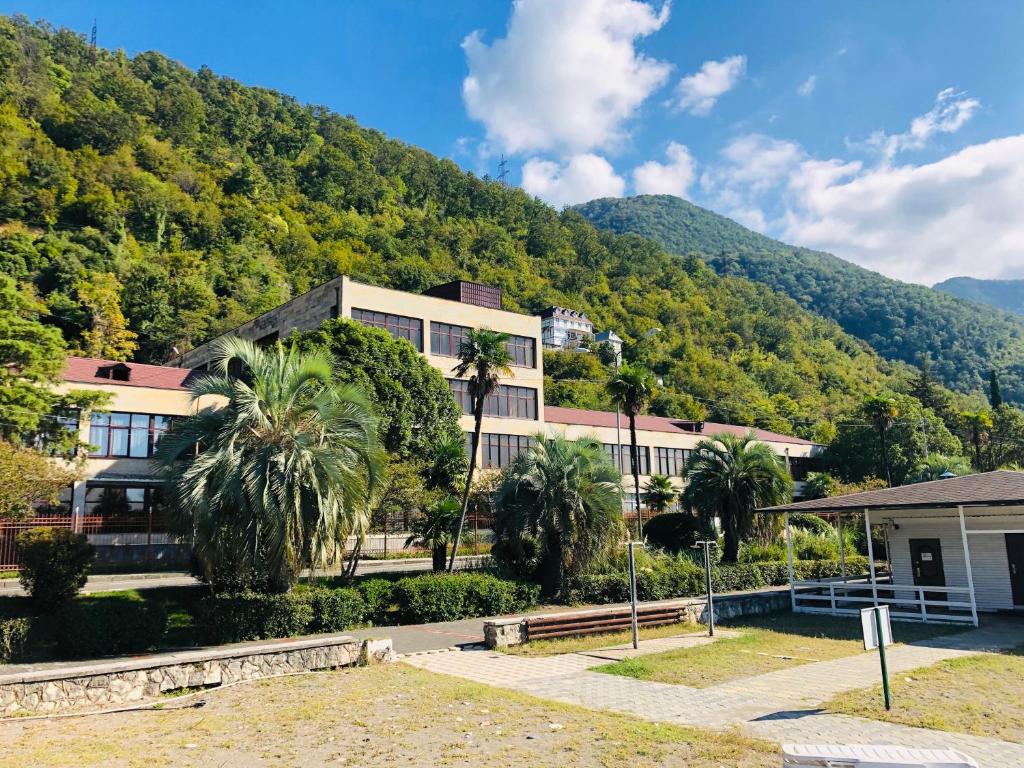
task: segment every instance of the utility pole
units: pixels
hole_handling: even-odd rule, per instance
[[[97,23],[95,18],[91,29],[90,42],[90,62],[95,64],[97,55]]]
[[[498,166],[498,171],[497,180],[504,186],[508,186],[508,177],[509,173],[508,166],[508,161],[502,153]]]

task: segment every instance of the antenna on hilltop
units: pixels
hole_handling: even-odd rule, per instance
[[[508,161],[502,153],[498,166],[498,170],[497,179],[502,185],[507,186],[508,184],[508,177],[509,173],[508,166]]]
[[[95,18],[91,29],[90,42],[90,59],[93,64],[96,60],[97,42],[97,23]]]

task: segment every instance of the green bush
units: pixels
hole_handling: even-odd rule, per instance
[[[0,621],[0,663],[11,663],[21,659],[26,649],[29,634],[31,627],[30,620],[26,618],[13,618]]]
[[[571,582],[567,595],[567,599],[570,604],[602,604],[622,602],[630,600],[630,594],[628,574],[624,573],[611,573],[609,574],[590,574],[578,577]]]
[[[785,560],[787,556],[786,547],[781,544],[772,544],[768,545],[748,543],[744,543],[741,547],[738,560],[742,563],[750,563],[765,562]]]
[[[518,611],[530,606],[523,601],[533,598],[537,593],[531,589],[522,588],[515,582],[504,580],[489,574],[456,573],[452,574],[433,574],[402,579],[394,584],[394,597],[400,607],[401,619],[407,623],[431,623],[480,616],[496,615]]]
[[[307,631],[314,619],[313,594],[318,590],[306,590],[283,594],[267,594],[248,591],[230,594],[218,594],[204,598],[196,603],[195,614],[196,622],[208,642],[217,644],[300,635]]]
[[[75,600],[65,605],[57,615],[55,623],[57,648],[61,656],[71,658],[91,657],[141,652],[157,647],[167,630],[168,618],[164,605],[133,599],[91,599],[87,597]]]
[[[836,530],[833,525],[823,518],[813,514],[807,513],[794,513],[790,515],[790,524],[792,528],[801,529],[822,536],[835,536]]]
[[[382,578],[372,578],[357,582],[356,587],[363,599],[365,606],[365,619],[375,625],[380,626],[391,624],[397,619],[395,608],[395,581]]]
[[[50,611],[74,597],[86,582],[88,572],[95,560],[95,549],[84,534],[75,533],[68,529],[45,527],[28,529],[17,536],[16,544],[21,560],[19,580],[41,611]]]
[[[651,518],[643,525],[643,535],[650,544],[673,554],[689,549],[700,536],[701,532],[699,519],[695,516],[685,512],[681,513],[662,513]]]
[[[331,589],[325,588],[309,589],[312,611],[312,621],[308,629],[313,632],[336,632],[343,631],[363,622],[366,614],[366,604],[358,591],[350,588]]]

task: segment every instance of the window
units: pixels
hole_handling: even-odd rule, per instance
[[[160,439],[170,427],[172,417],[156,415],[114,412],[107,414],[95,413],[91,414],[89,442],[95,449],[89,456],[103,458],[108,457],[151,458]]]
[[[621,464],[618,463],[619,456],[616,451],[616,446],[613,444],[604,444],[605,451],[612,463],[621,466],[623,474],[627,475],[632,473],[631,452],[631,445],[621,445]],[[649,461],[650,455],[648,446],[637,446],[637,453],[639,474],[644,475],[650,474],[649,467]]]
[[[353,308],[352,313],[352,319],[367,326],[384,329],[395,338],[403,338],[411,342],[417,351],[423,352],[422,336],[423,332],[423,321],[419,319],[398,315]]]
[[[157,487],[130,485],[106,486],[95,486],[89,485],[86,492],[83,528],[87,533],[163,531],[164,525],[163,506],[161,489]]]
[[[532,439],[527,436],[487,433],[483,433],[482,438],[483,449],[482,462],[483,467],[494,467],[501,468],[506,466],[530,447]]]
[[[493,417],[537,420],[537,391],[533,388],[504,385],[499,385],[496,391],[491,394],[485,402],[484,415]],[[468,380],[448,379],[449,386],[464,415],[473,415],[473,404]]]
[[[820,470],[820,462],[817,458],[803,457],[795,457],[789,459],[789,469],[792,479],[796,481],[802,481],[806,480],[808,473]]]
[[[512,336],[507,342],[506,347],[513,360],[513,365],[521,367],[527,367],[532,368],[536,367],[535,339],[531,337],[517,336]]]
[[[659,447],[655,449],[656,453],[656,467],[659,474],[671,476],[681,476],[685,467],[690,451],[684,449]]]
[[[453,357],[459,356],[461,346],[471,328],[463,326],[444,323],[431,322],[431,354]]]

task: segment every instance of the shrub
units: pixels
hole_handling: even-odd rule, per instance
[[[794,558],[802,560],[833,560],[838,558],[838,540],[834,532],[828,536],[797,529],[793,531],[792,541],[793,545]],[[780,559],[785,559],[784,553]]]
[[[712,569],[712,584],[714,592],[727,592],[752,590],[767,586],[762,567],[764,563],[751,564],[719,565]]]
[[[611,573],[609,574],[591,574],[578,577],[571,582],[567,595],[567,599],[570,604],[604,604],[628,601],[630,597],[628,573]]]
[[[378,626],[390,624],[396,619],[395,612],[395,588],[396,582],[382,578],[371,578],[357,583],[356,587],[364,602],[365,608],[364,616],[366,620]]]
[[[30,621],[25,618],[13,618],[0,621],[0,663],[9,663],[20,660],[27,646],[28,637],[31,626]]]
[[[325,588],[309,589],[312,611],[312,621],[308,629],[313,632],[340,632],[365,621],[366,605],[360,593],[350,588],[331,589]]]
[[[643,535],[650,544],[673,554],[688,550],[701,536],[701,525],[699,519],[694,515],[684,512],[659,514],[648,520],[643,527]]]
[[[163,604],[127,598],[122,599],[112,598],[93,599],[86,597],[69,602],[57,615],[55,624],[58,652],[65,657],[88,657],[140,652],[157,647],[167,630],[168,618]]]
[[[41,527],[27,530],[18,535],[16,543],[21,560],[20,575],[21,584],[41,610],[48,611],[73,598],[86,582],[88,572],[95,560],[95,549],[84,534],[75,533],[68,529]]]
[[[786,547],[781,544],[771,544],[767,545],[754,543],[744,543],[741,547],[739,558],[740,563],[752,563],[785,560],[787,556]]]
[[[516,582],[507,581],[488,574],[458,573],[454,574],[426,575],[402,579],[395,583],[394,596],[400,607],[402,621],[409,623],[426,623],[455,620],[465,618],[509,613],[529,607],[524,601],[537,594],[533,589],[520,588]]]
[[[790,515],[790,523],[791,527],[803,530],[823,536],[834,536],[836,531],[832,524],[823,518],[813,514],[807,513],[794,513]]]
[[[282,594],[265,594],[250,591],[230,594],[219,594],[207,597],[198,602],[195,609],[195,618],[207,641],[218,644],[260,639],[287,637],[305,633],[314,620],[313,593],[318,590],[305,590]]]

